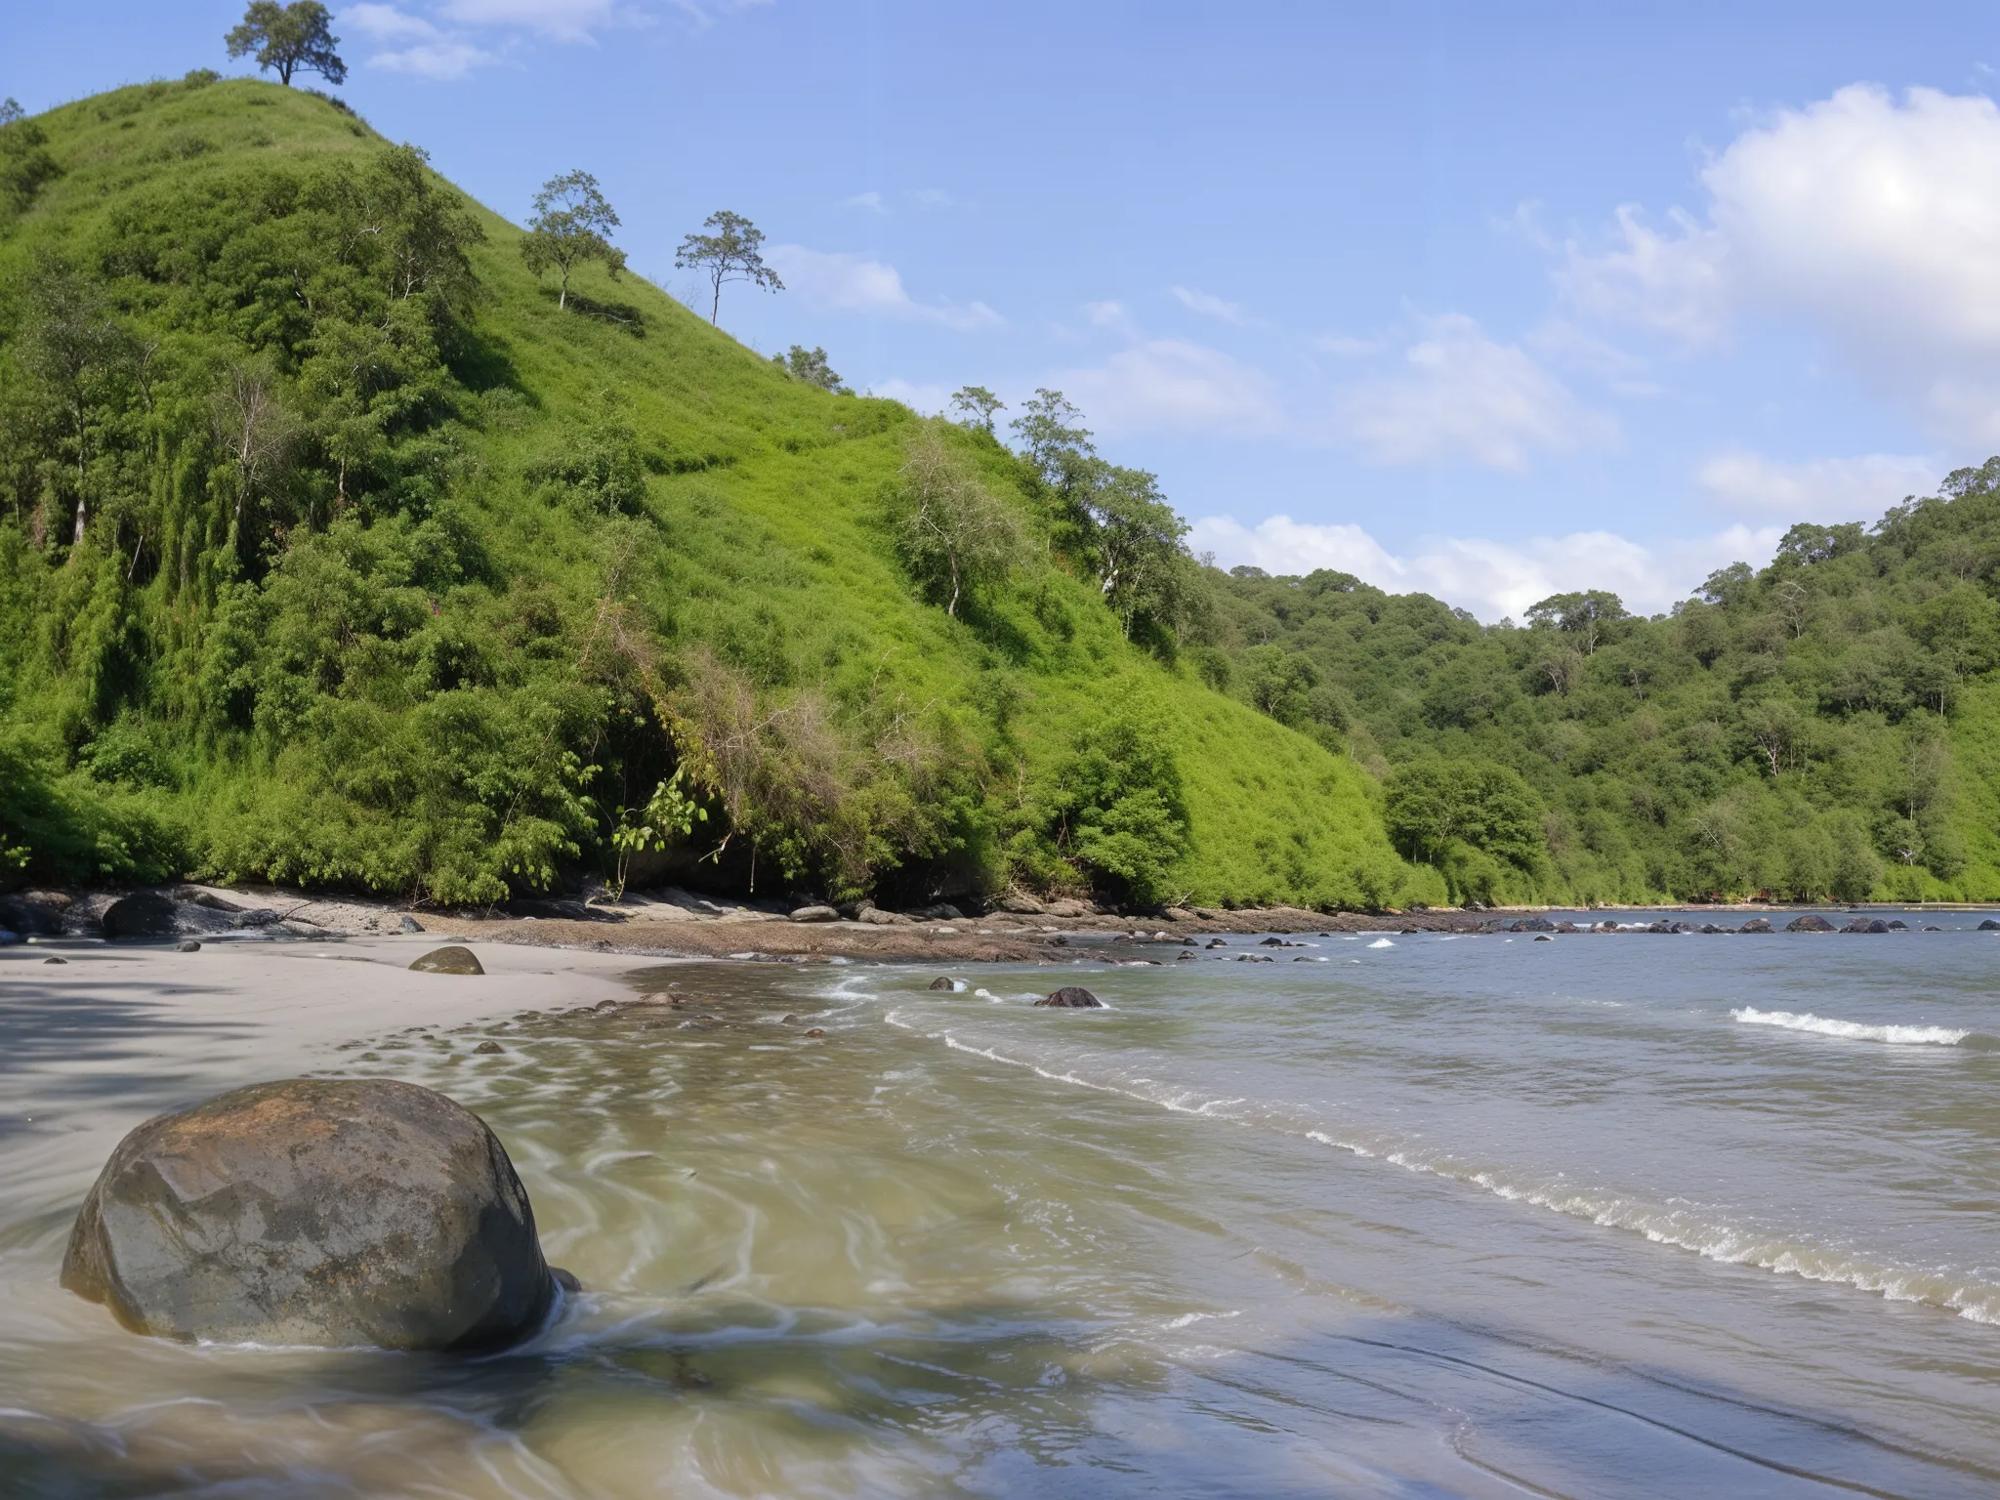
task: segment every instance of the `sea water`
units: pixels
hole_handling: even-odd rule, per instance
[[[1294,938],[1291,948],[1088,947],[1076,965],[967,970],[964,990],[929,991],[936,969],[671,965],[641,983],[686,1004],[412,1029],[321,1049],[321,1071],[402,1077],[450,1092],[496,1128],[529,1186],[548,1253],[586,1287],[530,1345],[488,1360],[177,1346],[131,1336],[53,1284],[69,1220],[99,1162],[61,1152],[62,1132],[151,1113],[174,1040],[79,1023],[45,1046],[46,1015],[17,1013],[0,983],[0,1059],[41,1115],[0,1132],[0,1476],[7,1494],[700,1495],[1974,1495],[2000,1491],[2000,938],[1952,916],[1952,931],[1884,936],[1420,935]],[[1087,984],[1108,1010],[1034,1009],[1056,983]]]

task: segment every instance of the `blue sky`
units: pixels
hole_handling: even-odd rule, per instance
[[[2000,129],[1991,16],[1975,5],[1573,4],[846,3],[842,0],[399,0],[332,6],[351,73],[341,92],[382,132],[426,146],[439,169],[517,221],[542,178],[575,166],[595,172],[620,212],[631,266],[692,303],[702,300],[672,250],[713,208],[730,207],[766,229],[787,293],[724,292],[723,324],[758,350],[821,344],[849,383],[932,410],[959,383],[986,383],[1012,402],[1052,384],[1082,407],[1107,457],[1157,471],[1203,550],[1279,572],[1331,565],[1499,618],[1560,587],[1611,586],[1640,608],[1662,609],[1722,562],[1762,559],[1791,520],[1863,519],[2000,448]],[[4,1],[0,88],[33,110],[115,84],[228,63],[220,43],[240,4],[111,0],[87,8]]]

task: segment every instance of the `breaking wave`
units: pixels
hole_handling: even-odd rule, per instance
[[[1731,1010],[1732,1018],[1739,1023],[1768,1026],[1838,1038],[1908,1045],[1957,1045],[1973,1034],[1969,1030],[1931,1025],[1868,1024],[1787,1011],[1761,1011],[1749,1006]]]

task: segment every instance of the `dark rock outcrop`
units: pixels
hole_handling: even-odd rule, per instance
[[[112,941],[167,938],[177,935],[179,929],[175,902],[165,894],[152,891],[142,891],[120,898],[107,907],[101,919],[105,937]]]
[[[411,971],[460,975],[483,975],[485,970],[471,950],[461,945],[446,945],[425,954],[408,964]]]
[[[1836,931],[1832,923],[1815,914],[1808,913],[1795,918],[1786,924],[1785,931],[1789,933],[1805,932],[1814,933],[1822,933]]]
[[[70,904],[68,898],[49,893],[25,892],[20,894],[0,896],[0,927],[23,936],[59,936],[64,926],[63,912]]]
[[[1079,986],[1066,986],[1056,990],[1041,1000],[1034,1002],[1036,1007],[1065,1008],[1103,1008],[1103,1003],[1091,991]]]
[[[1754,917],[1743,923],[1737,930],[1740,934],[1769,934],[1774,930],[1769,918],[1759,917]]]
[[[184,1339],[428,1350],[491,1348],[534,1330],[548,1310],[554,1285],[537,1240],[531,1206],[502,1146],[478,1117],[433,1091],[392,1080],[295,1079],[251,1086],[144,1123],[122,1140],[84,1201],[62,1262],[62,1285],[107,1307],[135,1332]]]
[[[1886,921],[1878,918],[1871,919],[1856,917],[1840,930],[1848,934],[1886,934],[1892,930]]]
[[[1984,931],[2000,931],[2000,921],[1992,918],[1982,919],[1978,926],[1977,930]]]

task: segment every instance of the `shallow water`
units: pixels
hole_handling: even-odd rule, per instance
[[[489,1361],[172,1346],[133,1338],[52,1284],[69,1218],[103,1155],[99,1142],[201,1080],[202,1036],[182,1039],[172,1082],[147,1086],[162,1050],[77,1027],[52,1046],[0,993],[0,1067],[35,1116],[0,1129],[0,1471],[25,1493],[468,1495],[1394,1494],[1990,1494],[2000,1489],[2000,1002],[1992,993],[2000,936],[1958,931],[1885,937],[1360,937],[1228,950],[1156,969],[1113,962],[1177,949],[1093,949],[1074,970],[981,969],[959,993],[927,991],[931,970],[672,966],[647,977],[695,1003],[367,1037],[313,1057],[326,1070],[399,1076],[445,1089],[495,1126],[527,1181],[550,1255],[588,1288],[533,1345]],[[1110,1011],[1034,1011],[1026,1001],[1063,981],[1089,984]]]

